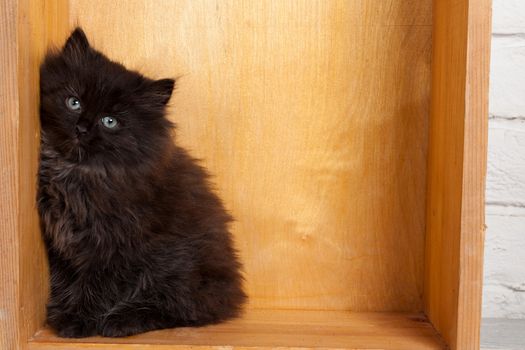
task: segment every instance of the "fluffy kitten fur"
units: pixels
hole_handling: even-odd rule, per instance
[[[237,316],[246,297],[242,289],[240,267],[228,228],[231,219],[219,199],[210,189],[206,172],[182,149],[173,144],[171,133],[172,125],[165,117],[165,108],[175,86],[172,79],[152,80],[111,61],[91,47],[83,31],[76,28],[61,51],[48,54],[41,68],[41,153],[39,173],[38,207],[50,264],[51,290],[47,311],[47,321],[62,337],[83,337],[97,334],[112,337],[125,336],[155,329],[209,324]],[[117,119],[118,125],[114,128],[106,128],[100,120],[106,116]],[[72,110],[71,96],[78,100],[80,108]]]

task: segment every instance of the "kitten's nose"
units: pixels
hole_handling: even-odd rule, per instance
[[[87,127],[83,125],[77,124],[76,127],[76,132],[78,136],[83,135],[87,133]]]

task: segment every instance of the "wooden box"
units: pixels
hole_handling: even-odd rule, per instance
[[[484,197],[491,0],[242,0],[127,1],[81,0],[3,0],[0,6],[0,122],[1,193],[0,198],[0,285],[0,349],[223,349],[274,348],[431,349],[478,349],[484,225]],[[157,78],[179,77],[169,117],[178,124],[178,142],[202,160],[213,174],[219,192],[236,219],[233,230],[244,265],[250,302],[243,318],[211,327],[165,330],[119,339],[97,337],[75,340],[58,338],[44,324],[48,282],[47,266],[35,208],[35,188],[39,138],[38,103],[38,67],[47,46],[62,44],[73,26],[82,25],[94,46],[122,63]]]

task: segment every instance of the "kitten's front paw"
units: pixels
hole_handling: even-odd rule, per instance
[[[93,324],[79,320],[72,320],[64,325],[59,329],[57,331],[58,336],[66,338],[81,338],[96,335],[96,330]]]
[[[164,328],[170,328],[176,326],[175,322],[168,320],[159,312],[154,308],[147,307],[143,304],[130,305],[123,305],[113,308],[112,312],[108,314],[98,323],[97,328],[98,334],[107,337],[122,337]]]
[[[142,332],[143,330],[130,324],[130,320],[122,315],[118,314],[110,314],[103,319],[98,326],[98,334],[105,337],[123,337],[128,336]]]

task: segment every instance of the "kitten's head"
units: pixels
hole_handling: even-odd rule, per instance
[[[78,27],[68,39],[61,51],[48,54],[41,68],[41,122],[43,138],[46,145],[51,147],[63,157],[74,162],[121,162],[125,164],[139,163],[146,158],[162,152],[170,137],[171,124],[165,117],[165,109],[173,91],[174,81],[170,79],[154,80],[147,78],[136,72],[128,70],[120,64],[111,61],[102,54],[91,47],[83,31]]]

